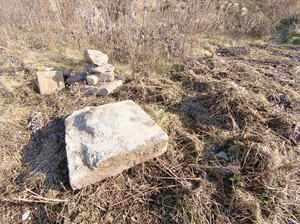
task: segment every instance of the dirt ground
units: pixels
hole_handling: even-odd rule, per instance
[[[2,87],[1,106],[0,135],[2,170],[0,177],[0,208],[2,223],[87,223],[300,223],[300,147],[300,47],[267,44],[262,46],[236,46],[224,47],[212,41],[215,50],[212,56],[196,56],[185,58],[167,73],[159,76],[147,73],[140,73],[135,80],[129,81],[109,97],[84,96],[78,90],[81,83],[74,84],[57,95],[42,96],[37,93],[33,75],[23,67],[23,75],[7,74],[7,78],[15,77],[23,81],[24,85],[17,87],[13,93]],[[89,106],[95,106],[132,98],[166,131],[170,138],[167,152],[160,157],[134,167],[116,176],[77,191],[72,191],[69,184],[64,137],[64,120],[72,110]],[[32,127],[26,128],[33,112],[42,112],[35,121],[37,126],[42,125],[42,129],[33,133]],[[31,211],[25,220],[25,211]]]

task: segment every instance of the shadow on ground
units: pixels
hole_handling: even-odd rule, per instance
[[[24,184],[28,188],[50,188],[58,190],[65,190],[63,189],[71,190],[68,175],[67,160],[65,147],[65,134],[64,117],[55,117],[46,126],[32,134],[31,140],[28,143],[24,148],[22,162],[25,169],[23,174],[21,174],[19,178],[20,184]],[[34,128],[35,123],[29,128]]]

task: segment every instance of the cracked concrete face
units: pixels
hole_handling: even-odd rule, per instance
[[[88,107],[81,110],[72,112],[65,122],[66,126],[66,143],[70,181],[71,185],[73,189],[78,189],[97,182],[120,173],[124,170],[158,156],[166,151],[168,138],[167,134],[137,105],[131,100],[119,102],[118,103],[108,104],[97,107]]]
[[[64,80],[63,75],[61,71],[44,71],[40,72],[37,72],[37,77],[38,85],[40,92],[40,94],[44,95],[45,94],[51,94],[60,90],[64,88]]]

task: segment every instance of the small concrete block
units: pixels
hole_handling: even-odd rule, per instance
[[[109,82],[114,80],[114,73],[112,72],[110,73],[106,73],[98,74],[94,74],[98,77],[98,81],[101,82]]]
[[[123,81],[121,80],[116,80],[109,82],[105,83],[98,88],[98,92],[95,94],[98,96],[106,95],[110,94],[117,88],[123,85]]]
[[[166,151],[168,142],[168,136],[140,107],[131,100],[121,102],[103,105],[98,107],[88,107],[81,110],[73,111],[65,121],[66,132],[65,139],[70,182],[71,186],[74,190],[79,189],[120,173],[124,170],[138,164],[149,160],[162,154]]]
[[[37,72],[37,79],[40,92],[40,94],[44,95],[45,94],[50,94],[54,92],[58,91],[64,88],[64,80],[63,75],[61,71],[46,71],[42,72]]]
[[[95,75],[90,75],[92,74],[88,75],[87,74],[86,78],[88,85],[96,85],[98,81],[98,77]]]
[[[114,72],[115,68],[114,66],[110,64],[106,64],[102,66],[92,65],[94,64],[90,64],[86,67],[86,71],[90,73],[94,73],[99,74],[99,73],[101,74],[110,73]]]
[[[91,95],[96,94],[97,96],[108,95],[112,93],[115,89],[123,85],[123,80],[112,80],[114,81],[103,83],[102,85],[98,86],[92,86],[86,85],[81,87],[80,91],[84,93],[86,95]]]
[[[84,52],[84,56],[88,63],[100,66],[107,64],[108,60],[108,56],[105,54],[99,51],[95,50],[85,50]]]

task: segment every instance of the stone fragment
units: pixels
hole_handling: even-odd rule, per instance
[[[88,75],[87,74],[86,78],[88,85],[96,85],[98,81],[98,77],[95,75],[90,75],[92,74]]]
[[[114,80],[114,81],[103,83],[105,84],[101,85],[96,94],[98,96],[111,94],[115,89],[123,85],[123,81],[121,80]]]
[[[30,210],[26,210],[22,215],[22,220],[24,221],[28,218],[30,214]]]
[[[87,86],[89,85],[84,86],[81,88],[81,92],[84,92],[85,95],[90,95],[95,94],[98,96],[104,95],[108,95],[112,93],[115,89],[119,87],[123,84],[123,80],[112,80],[114,81],[104,83],[100,86]]]
[[[42,72],[37,72],[37,79],[40,92],[40,94],[50,94],[56,91],[58,91],[64,88],[64,80],[63,75],[61,71],[46,71]]]
[[[168,138],[167,134],[136,104],[130,100],[120,102],[111,104],[107,104],[97,107],[87,107],[81,110],[73,111],[65,121],[66,133],[66,148],[70,182],[71,186],[74,190],[84,187],[120,173],[124,170],[138,164],[149,160],[162,154],[166,151]]]
[[[104,82],[105,81],[110,81],[114,80],[114,73],[115,67],[109,64],[106,64],[102,66],[98,66],[90,64],[86,67],[86,71],[90,73],[94,74],[98,76],[98,81]]]
[[[70,77],[71,77],[72,73],[69,71],[64,69],[54,68],[46,68],[45,71],[61,71],[63,75],[65,80]]]
[[[96,75],[99,82],[110,82],[114,80],[114,73],[107,73],[103,74],[90,74],[92,75]]]
[[[76,74],[66,79],[66,84],[69,84],[70,85],[76,82],[78,82],[82,81],[86,78],[87,74],[86,72],[83,72],[79,73],[74,73]]]
[[[108,56],[105,54],[99,51],[95,50],[85,50],[84,52],[84,56],[88,63],[100,66],[107,64],[108,60]]]
[[[110,64],[106,64],[102,66],[98,66],[91,64],[90,64],[86,67],[86,71],[90,73],[92,73],[99,74],[97,73],[103,74],[110,73],[114,72],[115,68],[114,66]]]

